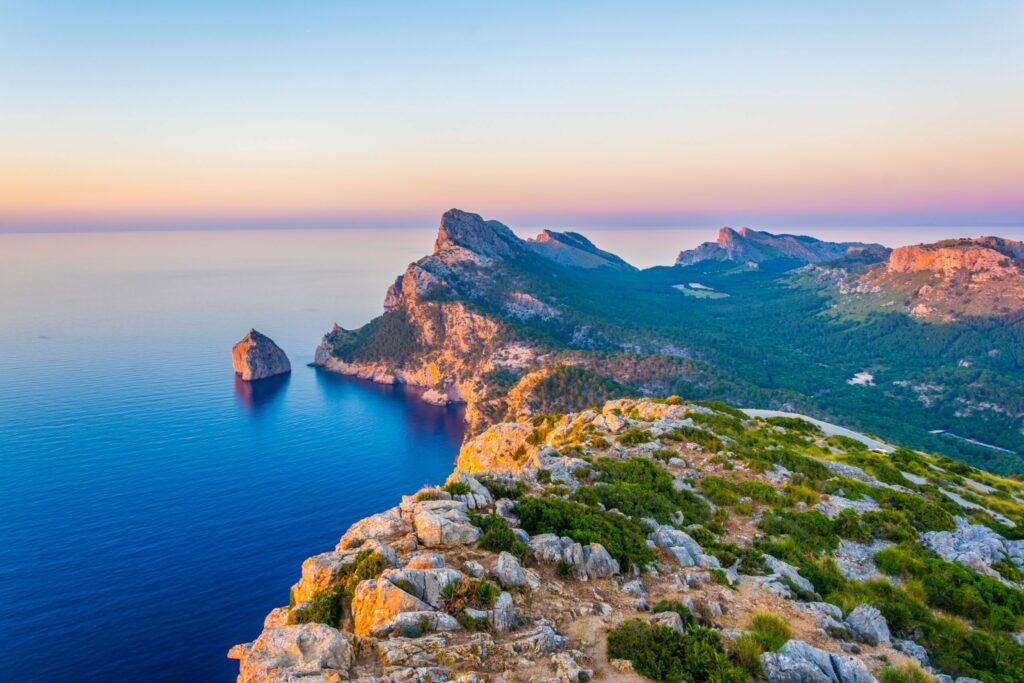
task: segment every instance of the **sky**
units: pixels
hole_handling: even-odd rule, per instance
[[[0,230],[373,226],[435,224],[442,211],[455,206],[514,224],[589,225],[1015,225],[1024,224],[1024,3],[1019,0],[803,2],[277,2],[0,0]]]

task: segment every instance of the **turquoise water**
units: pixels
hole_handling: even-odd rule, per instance
[[[396,231],[379,249],[358,230],[335,233],[270,233],[0,236],[0,617],[0,651],[6,680],[232,681],[238,665],[224,656],[230,645],[255,638],[269,609],[286,603],[303,558],[332,548],[351,521],[397,503],[401,493],[444,480],[462,437],[462,417],[457,410],[428,406],[403,390],[354,381],[307,367],[318,339],[333,321],[354,326],[377,312],[386,283],[410,260],[430,247],[431,232]],[[276,340],[292,357],[291,376],[254,387],[236,381],[230,367],[229,347],[253,325]]]

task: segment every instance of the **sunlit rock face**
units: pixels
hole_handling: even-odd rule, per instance
[[[254,329],[250,329],[246,336],[232,348],[232,360],[235,373],[248,382],[291,372],[290,363],[285,353],[268,337],[260,333]]]
[[[805,263],[815,263],[834,260],[847,256],[870,254],[879,261],[889,254],[883,245],[854,242],[833,243],[806,236],[782,234],[777,235],[744,227],[737,231],[726,226],[720,230],[717,242],[707,242],[694,249],[681,252],[676,261],[676,266],[687,266],[706,261],[722,261],[760,263],[774,259],[790,259]]]

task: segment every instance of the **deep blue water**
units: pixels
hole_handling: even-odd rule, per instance
[[[334,320],[352,326],[378,311],[386,282],[429,243],[429,233],[394,240],[369,255],[358,234],[258,233],[254,235],[87,235],[28,238],[0,237],[0,651],[5,681],[68,680],[229,681],[238,665],[224,656],[230,645],[255,638],[269,609],[284,604],[305,556],[332,549],[351,521],[393,505],[424,483],[438,483],[449,473],[462,436],[462,417],[458,410],[432,407],[400,389],[354,381],[307,367],[318,339]],[[229,348],[252,324],[279,342],[293,361],[292,375],[253,386],[235,380],[230,365]]]

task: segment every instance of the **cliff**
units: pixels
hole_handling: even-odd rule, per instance
[[[1024,667],[1024,650],[1012,633],[1024,614],[1024,544],[999,533],[1024,522],[1024,485],[901,449],[889,457],[871,453],[855,438],[828,436],[808,422],[791,418],[754,419],[724,405],[686,402],[674,397],[667,400],[617,400],[582,412],[497,424],[465,443],[446,486],[420,490],[395,506],[355,523],[342,535],[336,548],[305,560],[288,604],[270,612],[258,639],[233,647],[229,655],[240,661],[239,683],[312,681],[602,681],[685,680],[868,683],[881,676],[947,674],[1010,682]],[[971,598],[972,590],[988,596],[983,604]]]
[[[904,297],[904,307],[911,315],[938,322],[948,322],[968,316],[1004,316],[1024,310],[1024,243],[996,237],[982,237],[975,239],[948,240],[929,244],[901,247],[894,250],[886,264],[871,271],[862,278],[864,283]]]
[[[708,261],[727,261],[739,263],[759,263],[779,259],[791,260],[803,264],[830,261],[849,256],[870,257],[880,261],[889,251],[880,244],[853,242],[836,243],[819,240],[813,237],[783,234],[777,235],[744,227],[738,231],[724,226],[720,231],[716,242],[706,242],[694,249],[680,252],[675,262],[676,266],[689,266]]]

